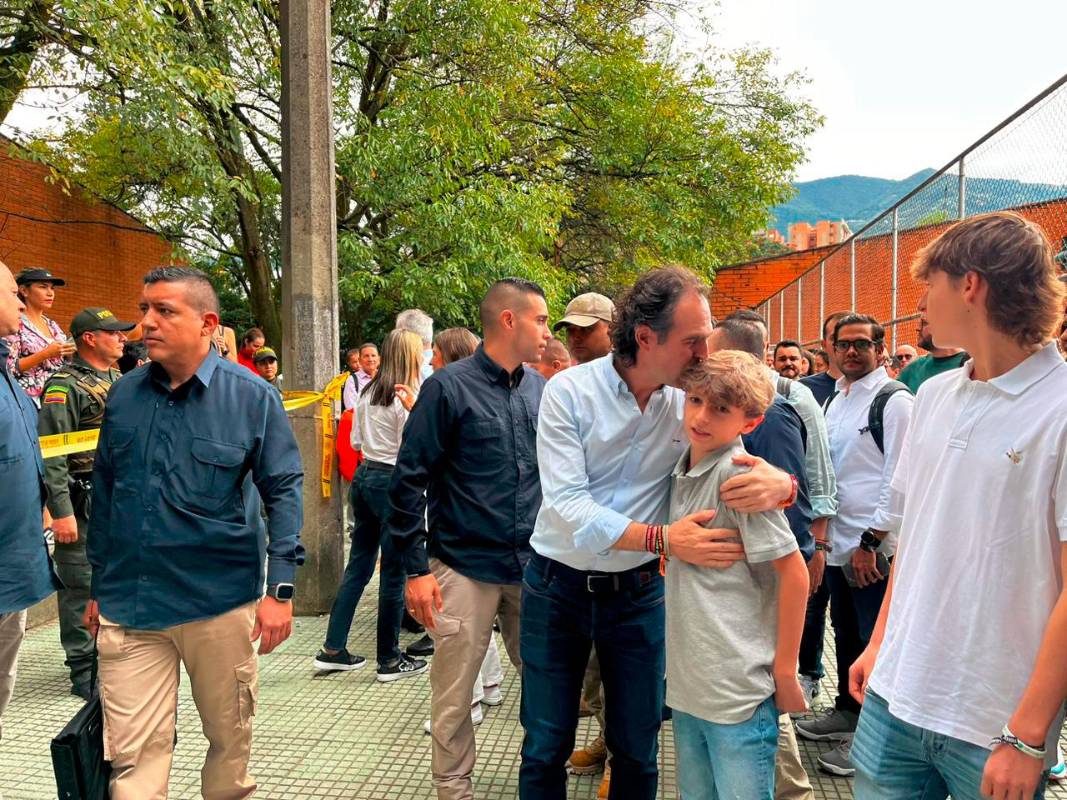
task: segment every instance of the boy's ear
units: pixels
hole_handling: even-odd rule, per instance
[[[748,419],[745,424],[740,433],[743,435],[750,433],[764,421],[765,415],[761,415],[755,418]]]

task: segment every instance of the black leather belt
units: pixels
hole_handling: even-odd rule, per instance
[[[392,472],[395,468],[395,465],[368,459],[364,459],[363,463],[368,469],[375,470]]]
[[[544,561],[545,579],[553,577],[568,584],[595,594],[643,589],[659,579],[658,562],[654,561],[631,569],[619,572],[584,571],[575,569],[555,560],[535,555],[534,558]]]

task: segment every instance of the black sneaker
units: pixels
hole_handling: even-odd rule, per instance
[[[425,632],[425,628],[405,609],[401,624],[401,628],[409,633],[418,634],[422,634]]]
[[[361,656],[351,654],[344,648],[334,654],[328,654],[321,649],[313,661],[314,668],[319,672],[352,671],[363,668],[366,664],[366,659]]]
[[[424,635],[406,648],[406,655],[413,657],[423,657],[432,656],[435,651],[435,647],[433,639],[428,635]]]
[[[426,671],[429,663],[423,659],[413,659],[402,653],[398,660],[391,665],[379,665],[377,669],[377,681],[382,682],[389,682],[418,675]]]
[[[92,688],[89,682],[87,681],[73,684],[70,690],[70,694],[86,701],[90,700],[92,696]]]

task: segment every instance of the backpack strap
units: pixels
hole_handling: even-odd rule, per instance
[[[791,394],[791,388],[793,381],[789,379],[779,375],[776,382],[776,392],[787,400]]]
[[[901,391],[910,393],[910,389],[904,384],[896,380],[891,380],[879,388],[869,408],[868,415],[868,429],[879,451],[884,454],[884,415],[886,406],[890,398],[895,394]]]

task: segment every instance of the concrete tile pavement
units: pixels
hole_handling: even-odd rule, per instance
[[[326,617],[297,619],[292,638],[275,653],[261,659],[260,692],[251,767],[260,787],[256,797],[284,800],[339,798],[355,800],[430,800],[434,797],[430,780],[430,740],[421,727],[429,712],[429,674],[388,684],[376,683],[372,664],[355,673],[314,676],[311,660],[325,633]],[[0,795],[7,800],[43,800],[56,797],[49,753],[49,740],[78,709],[80,701],[69,696],[56,624],[30,630],[23,647],[16,693],[5,717],[0,752]],[[476,730],[479,754],[475,789],[480,800],[515,798],[522,730],[518,720],[519,681],[504,657],[503,705],[486,710],[484,723]],[[171,779],[171,797],[180,800],[198,797],[199,771],[206,747],[184,673],[179,696],[179,737]],[[818,798],[852,798],[851,781],[820,774],[813,761],[823,745],[801,741],[801,750]],[[375,586],[369,586],[357,615],[349,641],[350,651],[374,655]],[[661,799],[676,798],[673,742],[668,724],[661,735]],[[574,800],[593,799],[601,776],[571,777],[567,795]],[[579,742],[595,737],[595,722],[587,718],[579,723]],[[832,686],[825,682],[817,707],[832,699]],[[1067,799],[1067,789],[1053,788],[1048,797]],[[404,633],[405,642],[416,637]]]

